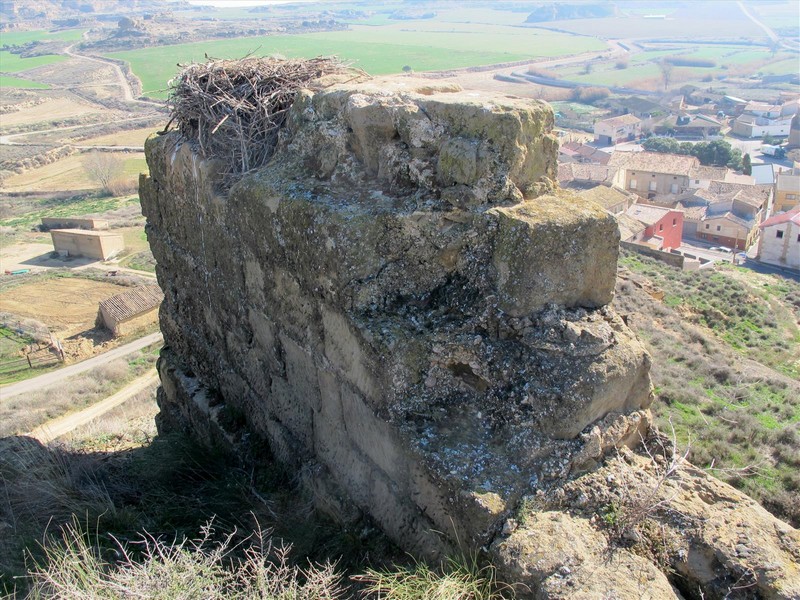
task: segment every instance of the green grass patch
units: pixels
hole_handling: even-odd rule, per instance
[[[19,351],[35,341],[31,338],[23,333],[20,333],[6,326],[0,326],[0,359],[10,360],[20,358]]]
[[[0,50],[0,71],[7,73],[15,73],[25,71],[46,65],[58,63],[68,60],[68,57],[60,55],[53,55],[51,54],[27,58],[23,58],[16,54],[4,50]]]
[[[396,26],[378,27],[361,26],[348,31],[285,36],[267,36],[176,45],[113,53],[108,56],[128,61],[134,72],[142,79],[144,94],[164,98],[167,82],[177,74],[176,64],[205,60],[205,55],[221,58],[237,58],[252,53],[259,55],[279,54],[288,57],[312,57],[318,55],[336,55],[375,75],[398,73],[407,65],[418,71],[440,70],[523,60],[544,56],[556,56],[604,48],[604,44],[597,40],[554,33],[499,26],[490,32],[480,33],[477,26],[461,25],[453,32],[405,31]]]
[[[34,200],[29,209],[22,213],[6,219],[0,220],[0,226],[19,228],[28,228],[41,222],[42,217],[72,217],[90,214],[97,214],[102,213],[132,204],[138,203],[138,196],[132,196],[117,198],[99,197],[95,195],[88,196],[76,196],[69,198],[65,198]]]
[[[800,70],[800,59],[794,57],[784,60],[777,61],[761,67],[759,71],[765,74],[782,75],[797,74]]]
[[[16,88],[39,89],[50,89],[49,85],[27,79],[3,75],[0,75],[0,88]]]
[[[569,77],[570,80],[598,85],[609,86],[625,86],[635,81],[660,77],[661,73],[658,66],[654,64],[646,64],[634,66],[630,66],[625,69],[617,69],[613,68],[613,64],[609,63],[607,69],[597,68],[589,74],[581,74]]]
[[[40,42],[59,41],[79,41],[86,30],[82,29],[67,29],[69,30],[51,31],[44,30],[26,31],[4,31],[2,35],[2,40],[0,44],[12,46],[25,44],[31,42],[42,41]]]

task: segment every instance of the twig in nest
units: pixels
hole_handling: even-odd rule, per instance
[[[227,178],[233,178],[240,174],[266,164],[274,151],[280,129],[299,89],[312,86],[315,80],[329,74],[350,73],[356,78],[365,74],[332,58],[322,57],[292,60],[249,56],[239,60],[224,60],[212,59],[202,64],[188,64],[171,84],[170,103],[172,110],[170,122],[175,121],[180,132],[189,139],[196,141],[203,156],[225,159],[228,163]]]

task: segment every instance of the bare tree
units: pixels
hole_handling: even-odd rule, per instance
[[[662,77],[664,84],[664,88],[666,91],[671,80],[672,72],[673,68],[673,64],[662,59],[658,64],[659,68],[661,71]]]
[[[112,193],[112,184],[121,178],[124,172],[124,159],[118,155],[106,152],[93,151],[83,157],[82,163],[87,175],[95,182],[100,185],[101,189],[107,193]]]

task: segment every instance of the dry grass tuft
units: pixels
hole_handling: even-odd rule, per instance
[[[137,541],[127,544],[119,543],[106,559],[91,543],[78,524],[65,528],[61,542],[46,546],[46,563],[33,572],[32,598],[66,598],[120,599],[127,598],[174,599],[240,600],[259,598],[303,600],[334,600],[342,597],[341,578],[331,563],[299,567],[289,564],[289,546],[276,545],[259,530],[244,542],[234,542],[234,533],[219,540],[211,524],[206,525],[195,540],[168,541],[145,534]]]
[[[176,120],[180,132],[187,138],[197,142],[204,157],[222,158],[227,162],[228,176],[246,172],[264,165],[274,151],[278,133],[299,90],[311,86],[323,76],[350,73],[356,78],[364,75],[333,58],[294,59],[288,60],[264,57],[248,57],[240,60],[211,60],[205,63],[187,65],[176,79],[172,81],[169,101],[172,111],[170,123]]]

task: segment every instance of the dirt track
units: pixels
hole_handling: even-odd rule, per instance
[[[158,383],[158,375],[154,369],[144,375],[134,380],[121,390],[109,397],[81,411],[52,420],[36,428],[27,435],[35,438],[45,444],[89,422],[121,404],[140,392]]]

